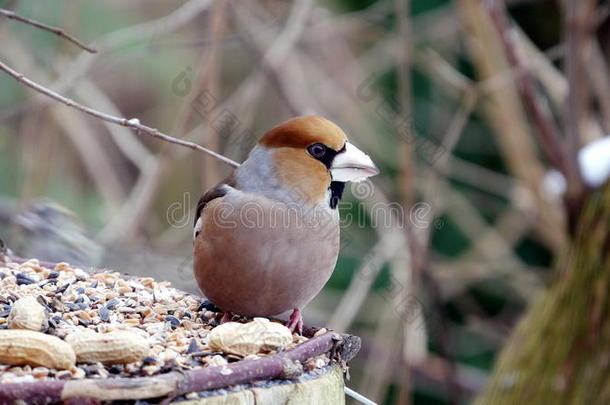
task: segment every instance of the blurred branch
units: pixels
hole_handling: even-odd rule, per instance
[[[446,388],[448,396],[447,403],[451,405],[457,405],[461,403],[461,399],[462,393],[457,372],[458,368],[456,356],[456,340],[451,333],[449,318],[449,314],[441,295],[439,282],[433,276],[429,268],[430,262],[423,263],[422,274],[422,283],[430,297],[430,301],[432,305],[432,312],[436,315],[437,321],[437,329],[436,338],[438,345],[438,352],[445,360],[445,366],[442,370],[442,380]],[[434,322],[429,319],[429,323]]]
[[[290,53],[296,46],[303,33],[314,4],[313,0],[308,0],[295,3],[281,32],[274,36],[275,40],[270,45],[258,40],[254,34],[262,24],[240,12],[240,9],[233,6],[232,10],[240,23],[247,28],[247,36],[239,36],[250,51],[258,57],[258,63],[261,69],[255,74],[265,73],[267,77],[276,87],[292,114],[300,115],[305,113],[308,108],[303,96],[295,94],[295,89],[288,84],[292,81],[286,77],[285,70],[281,68]]]
[[[386,301],[384,306],[378,315],[379,322],[372,341],[379,343],[386,349],[378,352],[371,351],[367,356],[365,361],[369,370],[359,384],[359,388],[374,400],[381,404],[385,396],[388,384],[394,375],[398,374],[397,369],[401,362],[399,356],[402,325],[396,317],[395,312],[394,303],[390,301]],[[388,364],[395,364],[396,368],[388,367]],[[404,380],[400,382],[404,385]]]
[[[353,278],[331,318],[327,323],[330,329],[340,331],[345,331],[349,328],[359,311],[380,271],[389,258],[402,248],[401,240],[394,237],[391,233],[386,232],[380,234],[380,238],[370,251],[366,253],[360,266],[355,272]]]
[[[394,6],[397,17],[399,50],[396,54],[396,67],[398,74],[398,98],[399,102],[398,109],[398,115],[407,120],[413,117],[411,105],[412,90],[411,86],[412,52],[411,32],[412,24],[410,16],[411,6],[411,0],[394,0]],[[415,188],[414,183],[415,173],[413,148],[410,142],[402,142],[399,146],[399,155],[398,192],[401,197],[401,203],[404,210],[410,209],[415,200],[414,192]],[[402,355],[401,368],[403,384],[401,385],[396,403],[406,405],[411,403],[411,376],[409,363],[413,362],[405,355],[410,344],[409,340],[415,335],[411,331],[413,324],[404,318],[399,348]],[[399,299],[399,305],[407,306],[407,297],[411,295],[419,278],[420,268],[416,265],[418,260],[411,260],[412,266],[393,266],[404,274],[396,275],[407,281]],[[414,238],[410,237],[404,241],[408,243],[403,249],[412,249]],[[415,257],[415,252],[411,252],[411,257]]]
[[[431,224],[439,213],[441,186],[443,182],[443,174],[447,172],[447,167],[454,149],[458,142],[461,135],[476,104],[477,98],[477,94],[470,90],[465,90],[462,101],[453,116],[446,130],[446,134],[442,143],[442,149],[443,153],[433,165],[433,170],[430,175],[430,179],[424,183],[422,193],[425,201],[430,205],[430,209],[424,214],[423,222]],[[413,232],[412,243],[413,254],[415,258],[416,267],[423,269],[428,266],[428,248],[431,230],[431,226],[415,228]]]
[[[127,200],[116,214],[112,216],[97,236],[98,239],[106,244],[110,244],[120,239],[128,239],[133,237],[134,231],[144,219],[149,208],[153,200],[166,166],[166,160],[151,155],[145,163],[144,167],[138,180],[132,189]]]
[[[340,331],[346,330],[351,326],[382,266],[388,261],[400,253],[410,253],[403,248],[409,243],[403,229],[406,212],[400,218],[394,210],[386,208],[385,213],[390,223],[376,228],[378,239],[376,245],[365,255],[362,263],[355,273],[347,290],[343,296],[328,324],[330,328]],[[371,212],[374,207],[390,207],[390,201],[381,189],[372,185],[374,192],[364,200]],[[395,287],[408,291],[407,284]],[[410,262],[412,258],[408,257],[406,261]],[[410,263],[406,263],[409,268]]]
[[[41,29],[55,34],[60,37],[61,37],[74,44],[86,51],[91,53],[95,53],[98,51],[93,48],[86,45],[77,39],[63,31],[62,29],[55,27],[24,17],[18,15],[14,12],[9,10],[4,9],[0,9],[0,15],[4,16],[8,18],[28,24]]]
[[[427,271],[430,266],[430,258],[429,249],[431,232],[434,227],[434,220],[439,213],[442,200],[440,198],[443,176],[449,163],[450,158],[462,134],[477,101],[477,93],[468,87],[463,93],[462,101],[450,121],[442,142],[443,153],[433,165],[434,171],[430,174],[431,179],[425,182],[423,193],[424,200],[428,203],[430,208],[425,214],[423,222],[430,224],[425,227],[413,227],[411,244],[413,250],[414,262],[420,276],[422,283],[430,297],[430,301],[439,320],[439,330],[437,336],[440,352],[447,360],[447,366],[444,370],[444,380],[448,395],[448,404],[460,404],[461,390],[457,383],[456,364],[453,341],[450,329],[444,313],[445,309],[440,292],[439,284],[431,272]]]
[[[411,35],[410,0],[396,0],[394,3],[397,16],[398,32],[398,42],[399,46],[396,55],[396,67],[398,74],[398,100],[399,98],[398,114],[405,119],[412,119],[411,96],[411,70],[412,56]],[[415,199],[414,194],[414,167],[413,162],[412,147],[410,143],[405,142],[400,145],[400,169],[398,181],[398,190],[402,197],[402,203],[405,208],[410,207],[413,203]],[[415,272],[415,277],[418,270],[414,268]]]
[[[484,217],[470,201],[461,193],[456,191],[445,182],[442,187],[448,211],[452,212],[452,218],[459,227],[461,231],[468,235],[472,243],[471,249],[464,253],[462,256],[467,257],[477,256],[486,259],[492,263],[506,262],[515,267],[524,267],[523,261],[512,251],[512,247],[498,231],[495,227],[488,224]]]
[[[514,186],[514,182],[513,178],[507,175],[488,169],[483,166],[461,159],[455,156],[450,156],[448,165],[446,169],[446,176],[472,185],[477,188],[507,199],[510,198],[511,191]]]
[[[462,101],[453,116],[446,131],[442,144],[443,153],[433,166],[435,170],[431,175],[432,179],[425,183],[423,195],[425,200],[430,204],[430,208],[426,213],[423,221],[431,225],[422,228],[414,227],[411,240],[412,250],[412,255],[417,258],[414,266],[422,276],[422,282],[430,296],[432,304],[439,315],[440,326],[438,335],[439,349],[447,360],[444,379],[449,397],[449,403],[456,404],[460,403],[461,391],[457,381],[454,347],[452,343],[449,326],[443,313],[444,308],[438,283],[429,271],[425,271],[430,265],[429,247],[431,230],[434,218],[438,215],[440,203],[439,195],[443,177],[454,149],[460,138],[477,101],[477,93],[470,87],[466,87],[463,92]]]
[[[56,138],[48,137],[54,132],[40,132],[52,127],[36,121],[49,117],[56,123],[56,127],[62,129],[61,133],[70,143],[77,153],[78,159],[107,205],[104,209],[109,214],[113,213],[121,204],[126,196],[123,184],[124,177],[120,176],[103,141],[95,135],[95,128],[88,124],[82,115],[77,111],[63,108],[60,104],[54,103],[52,108],[48,112],[42,111],[25,115],[20,133],[24,136],[23,153],[23,161],[27,165],[29,173],[25,175],[21,185],[22,198],[31,198],[39,195],[42,190],[36,190],[36,177],[41,175],[44,179],[49,174],[44,162],[49,157],[54,155],[53,149],[65,147],[62,143],[58,143]],[[9,60],[21,70],[26,71],[32,76],[42,81],[48,80],[49,75],[46,75],[36,63],[32,56],[20,42],[10,37],[2,41],[1,56]],[[107,170],[98,170],[104,166]]]
[[[511,67],[517,71],[516,80],[525,106],[537,130],[538,138],[547,158],[553,166],[563,173],[569,184],[569,188],[573,190],[573,194],[580,194],[583,188],[578,167],[575,158],[569,154],[559,135],[559,131],[552,119],[547,107],[543,103],[536,90],[535,84],[528,70],[524,69],[522,60],[518,54],[513,40],[515,34],[509,22],[504,5],[501,0],[489,0],[487,3],[491,19],[495,25],[506,54],[507,59]]]
[[[610,133],[610,70],[606,61],[602,50],[598,41],[594,39],[591,44],[591,50],[590,61],[586,65],[587,72],[589,76],[592,90],[596,97],[599,104],[600,115],[602,119],[602,123],[603,129],[606,134]]]
[[[89,107],[84,106],[45,87],[27,78],[22,74],[10,68],[2,62],[0,62],[0,69],[19,82],[36,91],[68,106],[105,121],[130,128],[134,130],[139,134],[143,133],[150,136],[161,139],[167,142],[183,146],[195,150],[203,152],[224,162],[235,167],[239,166],[238,163],[220,154],[206,148],[193,142],[183,140],[172,137],[161,132],[154,128],[141,124],[138,119],[134,118],[128,119],[114,116],[100,112]]]
[[[597,30],[606,20],[610,14],[610,4],[606,2],[602,2],[593,13],[591,17],[592,19],[591,27],[590,28],[592,32]]]
[[[154,41],[155,37],[174,31],[193,20],[212,3],[212,0],[189,0],[171,13],[160,18],[131,26],[108,33],[93,42],[98,52],[94,54],[81,52],[75,60],[63,69],[59,78],[48,87],[57,92],[65,92],[76,84],[79,78],[85,75],[99,56],[103,55],[125,44],[140,40],[149,40]],[[10,110],[6,113],[0,114],[0,118],[8,118],[21,111],[23,107]],[[44,98],[37,103],[30,103],[28,108],[32,108],[46,105],[50,100]]]
[[[560,70],[553,63],[554,59],[552,53],[555,48],[551,48],[551,51],[542,52],[518,26],[513,25],[512,29],[515,34],[512,38],[517,54],[522,56],[523,65],[518,69],[511,68],[509,72],[499,74],[480,83],[479,87],[481,91],[486,92],[492,91],[498,86],[506,85],[506,81],[514,82],[516,75],[523,71],[527,71],[536,77],[545,90],[549,98],[558,109],[563,109],[568,90],[568,85],[567,81]]]
[[[413,56],[414,64],[421,72],[430,76],[434,79],[439,78],[445,91],[457,90],[453,93],[459,93],[459,95],[466,91],[471,91],[475,89],[472,80],[456,69],[444,59],[433,48],[425,48],[424,50],[416,51]]]
[[[216,0],[210,10],[209,24],[206,32],[206,36],[211,39],[210,46],[204,50],[203,61],[203,66],[200,71],[199,88],[196,89],[196,93],[207,92],[219,98],[222,96],[221,76],[222,68],[222,39],[225,33],[228,23],[227,0]],[[202,189],[208,189],[222,179],[217,163],[208,159],[201,159]],[[202,118],[205,126],[198,139],[205,138],[204,143],[207,147],[213,150],[220,150],[220,145],[221,131],[215,131],[209,114]]]
[[[441,287],[444,302],[451,301],[467,292],[472,286],[485,280],[498,279],[506,280],[509,286],[517,292],[518,297],[526,301],[534,299],[543,289],[545,285],[537,275],[547,269],[533,266],[513,265],[505,262],[494,262],[491,267],[487,259],[473,261],[462,259],[457,261],[452,258],[444,260],[436,257],[430,268]]]
[[[49,110],[51,117],[57,126],[60,127],[78,152],[81,161],[86,171],[91,177],[93,181],[100,193],[108,203],[107,215],[112,215],[121,205],[125,198],[125,191],[121,182],[121,178],[113,167],[112,160],[107,151],[102,145],[99,138],[95,136],[94,132],[83,116],[57,105],[60,108],[53,108]],[[104,171],[99,169],[104,167]]]
[[[537,232],[541,235],[548,246],[557,251],[563,246],[567,238],[563,213],[548,204],[548,200],[543,193],[542,185],[545,169],[539,158],[539,153],[531,136],[529,124],[524,112],[521,98],[515,86],[506,83],[501,86],[493,86],[493,91],[486,92],[485,102],[481,106],[489,124],[498,136],[500,150],[513,176],[528,189],[535,203],[536,211],[535,223]],[[505,77],[506,72],[511,72],[499,33],[490,17],[488,9],[478,0],[459,0],[455,3],[464,26],[466,42],[481,84],[497,77]]]
[[[589,30],[593,11],[597,2],[593,0],[566,0],[564,4],[565,11],[566,55],[566,69],[569,85],[569,92],[567,118],[567,139],[570,153],[574,162],[576,162],[576,156],[581,146],[582,126],[588,113],[588,103],[589,91],[584,64],[589,60],[590,36]]]
[[[123,154],[142,172],[145,168],[147,159],[151,157],[151,153],[128,128],[114,125],[104,120],[105,126],[116,144]],[[74,90],[79,99],[86,101],[89,104],[94,104],[114,115],[120,115],[120,110],[104,92],[94,83],[90,79],[86,79]]]
[[[148,160],[149,169],[145,170],[138,180],[126,203],[119,213],[106,226],[100,234],[100,238],[107,242],[114,241],[119,238],[129,237],[145,218],[157,189],[163,179],[168,161],[180,155],[182,151],[175,149],[162,149],[156,161]],[[255,105],[254,99],[264,84],[261,70],[256,70],[249,75],[227,99],[214,108],[218,111],[231,110],[237,103],[247,103],[251,105]],[[280,49],[280,51],[274,51],[274,64],[283,62],[291,48],[284,45],[277,45],[278,41],[285,43],[284,30],[294,30],[294,23],[291,27],[285,26],[280,34],[273,37],[273,42],[269,47],[266,53],[270,53],[273,49]],[[179,114],[179,118],[176,127],[176,132],[181,133],[185,124],[188,109],[192,108],[192,103],[199,93],[194,91],[186,99],[182,109]],[[300,11],[306,2],[294,4],[291,14],[299,17],[297,26],[302,26],[306,20],[307,15]],[[185,137],[185,139],[194,139],[201,136],[202,131],[206,131],[206,125],[203,123],[194,127]],[[197,3],[203,5],[208,0],[192,0],[193,4]],[[201,86],[201,76],[196,86]],[[176,11],[171,15],[177,15],[180,11]]]

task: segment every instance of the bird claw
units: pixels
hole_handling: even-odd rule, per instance
[[[303,325],[303,320],[301,311],[297,308],[295,308],[291,314],[288,322],[286,325],[288,328],[292,333],[296,332],[297,334],[302,335]]]

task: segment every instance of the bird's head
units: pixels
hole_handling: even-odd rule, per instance
[[[324,200],[331,193],[330,205],[333,209],[340,198],[345,181],[359,182],[380,172],[367,154],[361,151],[348,141],[345,132],[330,120],[316,116],[301,116],[286,121],[269,130],[261,139],[248,160],[258,160],[257,154],[264,153],[271,161],[271,175],[278,181],[278,186],[287,190],[296,190],[300,198],[306,202],[315,204]]]

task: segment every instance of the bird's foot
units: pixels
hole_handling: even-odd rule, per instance
[[[233,316],[233,313],[231,312],[224,312],[222,317],[220,321],[220,324],[223,324],[231,321]]]
[[[291,314],[288,322],[286,326],[287,326],[290,331],[294,333],[295,332],[300,335],[302,335],[303,325],[303,320],[301,311],[298,308],[294,308],[292,313]]]

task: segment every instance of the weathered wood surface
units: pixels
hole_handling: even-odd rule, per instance
[[[266,388],[251,388],[229,394],[176,402],[179,405],[302,405],[345,405],[343,372],[340,367],[335,366],[330,371],[315,379],[303,382],[278,385]]]

